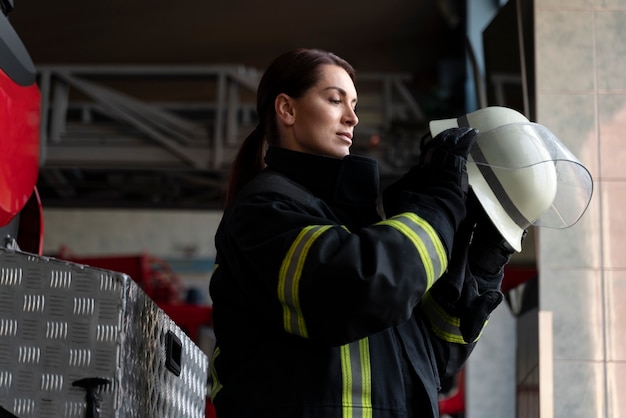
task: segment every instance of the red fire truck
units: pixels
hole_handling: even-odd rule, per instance
[[[0,165],[0,230],[2,240],[15,240],[22,250],[42,254],[43,221],[40,201],[36,188],[39,165],[40,135],[40,92],[36,82],[36,69],[24,45],[11,25],[7,16],[13,8],[13,0],[0,0],[0,95],[0,157],[3,161]]]

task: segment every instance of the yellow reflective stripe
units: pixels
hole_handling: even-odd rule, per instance
[[[372,418],[372,381],[369,344],[369,339],[365,338],[359,341],[361,368],[362,389],[361,394],[362,392],[362,414],[363,418]]]
[[[378,224],[390,226],[396,229],[408,238],[414,245],[420,257],[420,259],[425,269],[427,281],[427,288],[431,287],[435,280],[439,278],[447,268],[447,255],[443,245],[436,232],[429,223],[413,213],[404,213],[381,222]]]
[[[352,375],[350,351],[350,345],[345,345],[340,347],[342,376],[342,399],[343,411],[342,418],[352,418],[351,411],[352,401]]]
[[[422,309],[428,318],[434,333],[440,338],[446,341],[459,344],[467,344],[460,331],[460,320],[459,318],[449,314],[433,299],[428,291],[422,298]]]
[[[401,222],[396,220],[391,220],[387,223],[401,232],[411,240],[417,249],[426,272],[427,282],[427,288],[430,288],[434,282],[434,267],[425,245],[418,235],[414,233],[412,229]]]
[[[214,364],[216,359],[220,355],[220,351],[219,347],[216,347],[213,353],[213,357],[211,363],[211,382],[212,380],[211,389],[211,398],[214,399],[223,387],[219,380]]]
[[[342,418],[372,418],[372,391],[371,364],[369,346],[369,340],[366,338],[340,347],[340,352],[342,375]]]
[[[308,333],[301,309],[299,297],[299,284],[304,264],[309,250],[314,242],[320,235],[332,226],[326,225],[314,225],[305,227],[298,235],[288,251],[284,259],[279,272],[278,293],[278,297],[283,307],[283,313],[284,327],[286,331],[292,334],[307,337]]]

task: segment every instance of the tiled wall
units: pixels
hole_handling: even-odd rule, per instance
[[[626,0],[535,0],[536,84],[537,121],[549,127],[591,171],[595,182],[594,194],[588,211],[579,223],[567,230],[541,229],[538,236],[538,261],[540,276],[540,309],[553,313],[553,385],[554,418],[626,417],[626,325],[623,319],[626,313],[626,210],[626,110]]]

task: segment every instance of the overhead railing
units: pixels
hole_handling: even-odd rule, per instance
[[[256,121],[255,106],[255,92],[262,73],[254,69],[237,65],[191,66],[76,66],[46,65],[38,68],[42,102],[41,163],[43,167],[90,167],[126,169],[152,167],[200,170],[219,170],[230,163],[232,150],[237,148],[243,136]],[[356,134],[368,135],[388,129],[394,120],[424,121],[423,113],[407,87],[410,78],[403,74],[365,74],[358,75],[359,93],[364,98],[359,105],[360,124]]]
[[[229,175],[229,167],[240,144],[256,123],[256,91],[261,75],[258,70],[238,65],[182,66],[47,65],[37,68],[42,100],[41,129],[41,161],[38,188],[46,206],[109,207],[220,208]],[[409,89],[410,77],[404,74],[379,74],[359,73],[357,81],[359,96],[358,112],[360,121],[354,136],[353,152],[378,158],[382,175],[395,175],[411,158],[406,139],[388,135],[395,123],[424,124],[424,115]],[[416,142],[412,137],[409,146]]]
[[[243,103],[241,91],[246,89],[249,96],[253,96],[259,79],[258,71],[239,66],[167,67],[140,66],[43,66],[38,69],[42,103],[41,143],[42,167],[88,166],[124,168],[130,169],[151,166],[166,168],[219,169],[224,163],[224,149],[226,145],[234,146],[237,140],[237,127],[253,117],[252,102]]]

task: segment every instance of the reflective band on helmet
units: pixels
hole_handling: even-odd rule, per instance
[[[390,226],[396,229],[408,238],[414,245],[420,257],[420,259],[424,267],[427,279],[427,288],[431,287],[435,280],[441,276],[447,267],[447,256],[443,245],[438,235],[430,224],[415,214],[407,212],[393,217],[378,224]]]
[[[450,315],[433,299],[429,292],[426,292],[422,298],[422,309],[426,315],[430,322],[432,331],[440,338],[451,343],[462,344],[467,344],[460,331],[460,318]]]
[[[342,418],[371,418],[373,414],[372,411],[372,392],[371,369],[369,345],[369,340],[366,338],[340,347],[341,357],[342,379]]]
[[[497,177],[491,166],[482,164],[476,164],[476,165],[489,187],[497,198],[499,203],[512,220],[522,229],[526,229],[533,222],[527,219],[518,209],[516,205],[512,202],[504,187]],[[481,150],[477,142],[473,147],[470,153],[474,160],[475,161],[485,161],[486,159]]]
[[[315,225],[304,228],[299,234],[291,246],[284,259],[279,273],[278,292],[278,297],[283,307],[284,329],[291,334],[307,337],[308,333],[301,309],[299,298],[299,285],[303,267],[309,250],[313,243],[320,235],[332,226],[326,225]]]
[[[518,209],[514,203],[513,203],[499,180],[490,166],[481,164],[477,164],[477,167],[505,211],[511,218],[521,229],[525,229],[531,224]],[[486,161],[486,158],[480,149],[479,143],[477,141],[471,149],[470,154],[473,158],[474,161]],[[457,123],[459,127],[470,127],[467,115],[463,115],[457,118]]]
[[[470,127],[470,125],[466,114],[463,115],[457,118],[457,123],[458,127]]]

